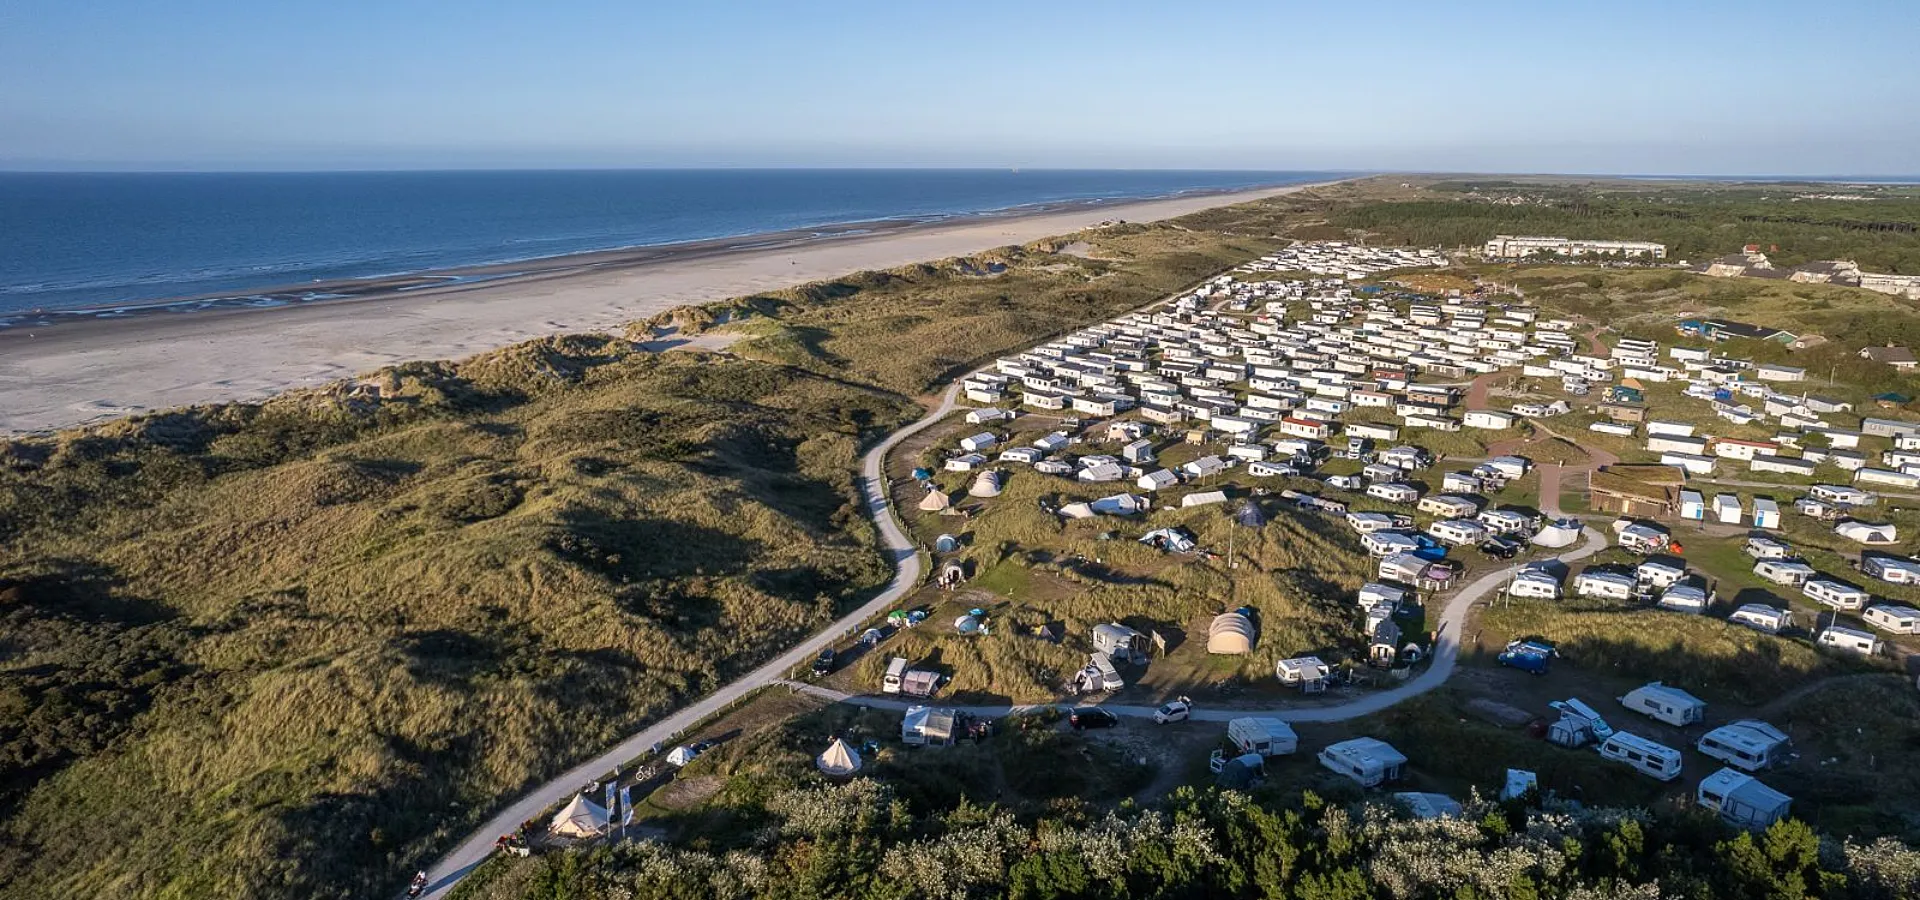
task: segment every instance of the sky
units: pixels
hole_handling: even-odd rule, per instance
[[[866,166],[1363,170],[1739,175],[1920,175],[1920,17],[1911,0],[1545,3],[1409,0],[1106,3],[732,2],[728,0],[441,0],[11,0],[0,4],[0,169],[218,170]]]

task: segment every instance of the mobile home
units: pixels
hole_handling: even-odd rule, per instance
[[[1641,773],[1662,781],[1671,781],[1681,773],[1682,761],[1680,751],[1628,732],[1617,732],[1600,743],[1599,752],[1603,758],[1628,764]]]
[[[1780,559],[1759,559],[1752,569],[1753,573],[1770,582],[1788,587],[1802,587],[1818,574],[1811,566],[1798,560]]]
[[[1743,549],[1747,555],[1760,560],[1777,559],[1782,559],[1791,555],[1791,547],[1783,542],[1763,536],[1748,537]]]
[[[1298,739],[1292,728],[1280,719],[1268,717],[1244,717],[1230,720],[1228,724],[1228,738],[1241,753],[1254,753],[1268,757],[1294,754],[1298,748]]]
[[[1676,727],[1697,723],[1703,719],[1706,706],[1705,702],[1682,690],[1668,686],[1656,681],[1635,689],[1619,698],[1619,702],[1630,710]]]
[[[1898,634],[1911,634],[1920,633],[1920,611],[1908,606],[1897,604],[1878,603],[1870,605],[1860,616],[1867,624],[1885,631]]]
[[[1659,608],[1690,614],[1701,614],[1705,612],[1712,599],[1705,589],[1692,584],[1677,583],[1664,590],[1656,603]]]
[[[1880,640],[1870,633],[1836,625],[1831,625],[1816,636],[1816,641],[1819,645],[1868,656],[1876,655],[1880,647]]]
[[[1515,597],[1539,599],[1558,599],[1560,595],[1560,585],[1558,579],[1543,569],[1529,568],[1519,571],[1509,585],[1508,593]]]
[[[1479,543],[1487,538],[1490,532],[1484,524],[1471,519],[1450,519],[1432,523],[1426,530],[1428,534],[1445,543],[1460,546]]]
[[[1580,573],[1574,580],[1574,588],[1577,595],[1584,598],[1594,598],[1624,600],[1632,597],[1636,586],[1635,578],[1616,572],[1587,570]]]
[[[1791,740],[1785,733],[1765,722],[1750,719],[1738,721],[1713,729],[1699,739],[1695,747],[1700,753],[1747,772],[1756,772],[1790,762],[1794,757]]]
[[[1364,787],[1370,788],[1399,778],[1408,759],[1386,742],[1367,737],[1360,737],[1332,744],[1318,753],[1318,760],[1325,768],[1351,779]]]
[[[1419,490],[1409,485],[1400,483],[1370,484],[1365,491],[1366,495],[1390,502],[1399,503],[1414,503],[1420,496]]]
[[[1776,634],[1792,626],[1793,615],[1790,610],[1757,603],[1743,604],[1729,616],[1729,622],[1771,634]]]
[[[1801,585],[1803,594],[1824,605],[1843,611],[1858,611],[1864,609],[1871,600],[1871,595],[1866,591],[1853,585],[1823,577],[1817,577]]]
[[[1765,829],[1789,814],[1791,797],[1767,786],[1751,776],[1724,767],[1701,781],[1698,787],[1696,798],[1699,807],[1718,813],[1723,820],[1734,826],[1754,830]]]

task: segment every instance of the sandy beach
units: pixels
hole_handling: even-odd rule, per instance
[[[1296,186],[1112,204],[1033,214],[917,225],[856,236],[689,253],[641,253],[626,259],[591,253],[523,274],[475,283],[369,292],[351,299],[267,309],[215,309],[67,322],[51,327],[0,330],[0,434],[41,431],[185,405],[259,399],[293,388],[311,387],[408,360],[457,359],[549,334],[615,329],[678,305],[720,299],[877,269],[966,254],[1079,230],[1107,220],[1156,221],[1204,209],[1304,190],[1315,185]]]

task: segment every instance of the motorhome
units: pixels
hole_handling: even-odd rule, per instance
[[[900,693],[903,679],[909,664],[907,658],[895,657],[890,660],[883,679],[883,693]]]
[[[1700,753],[1747,772],[1756,772],[1788,763],[1795,758],[1790,738],[1782,731],[1763,721],[1749,719],[1738,721],[1713,729],[1699,739],[1695,747]]]
[[[1858,611],[1864,609],[1871,600],[1871,595],[1866,591],[1856,586],[1823,577],[1816,577],[1801,586],[1803,594],[1824,605],[1843,611]]]
[[[1400,778],[1407,758],[1387,743],[1370,737],[1359,737],[1329,745],[1318,754],[1318,759],[1323,767],[1353,780],[1367,789]]]
[[[1599,752],[1603,758],[1627,764],[1644,774],[1662,781],[1670,781],[1679,776],[1682,768],[1682,757],[1680,751],[1628,732],[1617,732],[1600,743]]]
[[[1868,625],[1896,634],[1911,634],[1920,633],[1920,610],[1900,604],[1877,603],[1870,605],[1860,616]]]
[[[1619,702],[1628,709],[1667,724],[1680,727],[1699,722],[1703,719],[1707,703],[1683,690],[1665,685],[1656,681],[1635,689],[1619,698]]]
[[[1757,603],[1751,603],[1740,606],[1729,617],[1730,622],[1771,634],[1777,634],[1793,626],[1793,615],[1790,610]]]

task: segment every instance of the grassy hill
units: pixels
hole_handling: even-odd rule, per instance
[[[730,355],[650,354],[606,336],[544,339],[462,362],[414,363],[274,401],[174,411],[46,437],[0,442],[0,897],[360,897],[388,892],[505,800],[731,677],[854,605],[889,576],[852,489],[861,448],[921,412],[910,399],[977,361],[1147,302],[1265,250],[1271,243],[1170,224],[1107,229],[1079,236],[1095,258],[1059,253],[1060,240],[677,311],[661,320],[694,331],[721,325],[747,335]],[[1242,215],[1284,224],[1303,201],[1283,197]]]

